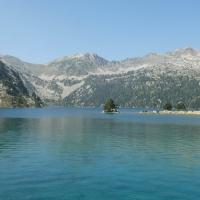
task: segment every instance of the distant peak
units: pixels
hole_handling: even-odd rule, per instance
[[[200,53],[199,50],[195,49],[191,47],[184,47],[186,48],[182,48],[175,50],[174,54],[183,55],[187,55],[185,54],[195,56],[199,54]]]
[[[14,56],[8,55],[2,55],[1,53],[0,57],[6,59],[16,60],[21,61],[20,59]]]
[[[75,58],[80,59],[81,58],[89,59],[93,60],[91,59],[102,58],[95,53],[84,53],[82,54],[77,54],[67,57],[70,58]]]
[[[94,63],[98,65],[104,65],[108,63],[109,62],[105,59],[101,57],[95,53],[85,53],[81,54],[75,54],[71,56],[65,56],[57,59],[53,61],[53,63],[58,62],[67,62],[73,60],[78,61],[76,60],[83,62],[89,62]]]
[[[152,53],[148,53],[145,57],[155,57],[159,56],[159,54],[151,52]]]

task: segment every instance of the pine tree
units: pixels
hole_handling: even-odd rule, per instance
[[[107,112],[113,112],[117,111],[117,107],[112,99],[109,99],[105,102],[104,107],[104,111]]]

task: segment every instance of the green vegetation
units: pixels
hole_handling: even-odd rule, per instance
[[[172,104],[170,103],[166,103],[163,108],[165,109],[163,110],[166,110],[171,111],[172,109]]]
[[[190,102],[188,108],[188,109],[193,110],[199,110],[200,108],[200,97],[198,96],[199,97],[194,97]]]
[[[117,107],[113,100],[111,99],[109,99],[105,102],[104,107],[104,111],[107,112],[117,112]]]
[[[178,111],[182,110],[186,110],[186,107],[184,103],[182,102],[178,102],[176,108]]]
[[[39,108],[43,106],[43,103],[41,99],[39,99],[41,98],[37,96],[35,92],[33,92],[32,95],[32,97],[35,103],[35,107],[38,107]]]
[[[123,107],[146,107],[155,108],[155,101],[157,105],[159,99],[161,108],[169,101],[176,109],[177,102],[181,99],[185,105],[190,105],[189,109],[200,109],[200,97],[198,100],[198,96],[200,93],[199,81],[192,78],[189,78],[185,75],[181,75],[177,74],[175,77],[171,75],[176,73],[172,71],[167,72],[163,74],[159,74],[159,79],[153,78],[154,71],[149,69],[145,69],[140,71],[129,72],[122,76],[122,74],[114,75],[104,75],[98,76],[92,75],[85,79],[85,83],[79,89],[72,93],[64,99],[66,105],[100,106],[105,102],[107,98],[111,97]]]

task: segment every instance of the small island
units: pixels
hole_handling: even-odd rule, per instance
[[[119,113],[118,108],[118,106],[114,103],[113,99],[110,99],[106,100],[106,101],[103,108],[103,113]]]

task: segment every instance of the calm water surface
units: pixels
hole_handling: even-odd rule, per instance
[[[200,199],[200,117],[194,116],[174,116],[142,115],[138,114],[132,110],[122,110],[120,114],[102,114],[99,109],[45,108],[47,109],[0,109],[0,200],[169,200],[196,200]]]

